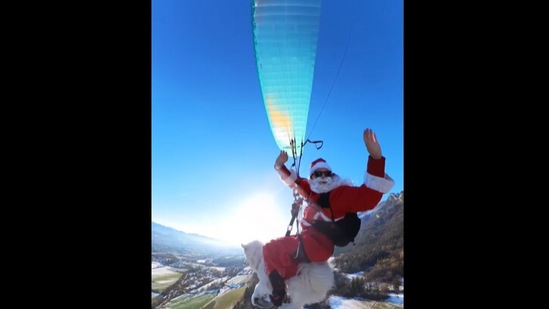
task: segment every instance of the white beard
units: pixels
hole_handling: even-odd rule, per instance
[[[345,180],[341,179],[338,175],[333,174],[333,176],[329,177],[317,177],[313,179],[309,180],[310,186],[312,191],[316,193],[323,193],[328,192],[342,185],[352,186],[352,182]]]

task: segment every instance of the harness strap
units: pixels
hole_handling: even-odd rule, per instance
[[[309,263],[310,261],[304,249],[303,241],[302,240],[302,236],[300,232],[298,235],[297,233],[298,242],[299,244],[297,250],[295,254],[292,258],[295,260],[299,261],[301,263]]]
[[[300,197],[299,193],[296,188],[294,188],[293,193],[294,198],[294,202],[292,203],[292,207],[291,211],[292,217],[288,226],[286,232],[285,236],[290,236],[294,221],[295,221],[298,215],[303,202],[303,198]],[[301,234],[299,232],[299,221],[296,225],[297,230],[297,234]]]

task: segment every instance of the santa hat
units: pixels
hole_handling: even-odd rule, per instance
[[[316,170],[322,168],[332,171],[331,167],[328,164],[324,159],[320,158],[311,163],[310,171],[309,175],[313,174]]]

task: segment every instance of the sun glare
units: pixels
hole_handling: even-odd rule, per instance
[[[274,238],[284,236],[286,228],[291,218],[290,212],[288,206],[276,202],[275,198],[269,193],[261,192],[250,196],[234,207],[234,211],[228,213],[228,220],[221,223],[223,232],[217,237],[232,244],[237,244],[246,243],[253,240],[259,240],[266,242]]]

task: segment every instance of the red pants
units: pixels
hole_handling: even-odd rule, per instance
[[[263,256],[268,276],[274,269],[285,279],[291,278],[297,274],[297,268],[299,261],[294,258],[299,245],[299,241],[296,235],[274,239],[265,244],[263,248]],[[303,229],[301,234],[305,251],[310,262],[325,262],[333,254],[334,246],[330,239],[320,232],[313,228]]]

